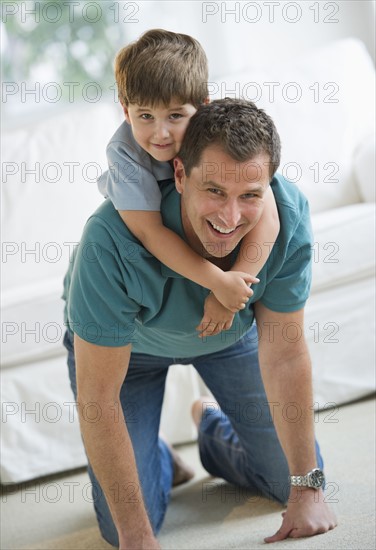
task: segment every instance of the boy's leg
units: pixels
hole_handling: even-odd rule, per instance
[[[121,404],[134,451],[141,488],[133,486],[125,480],[118,480],[112,489],[120,500],[127,499],[131,501],[139,498],[142,494],[148,514],[154,533],[157,534],[162,524],[168,503],[174,475],[174,464],[172,455],[168,446],[163,440],[158,437],[161,409],[168,367],[171,363],[170,359],[137,354],[132,354],[126,378],[121,390],[120,396]],[[118,535],[102,490],[89,464],[88,471],[92,484],[93,500],[99,526],[103,537],[114,546],[118,546]],[[76,384],[74,352],[72,339],[67,332],[63,341],[68,351],[68,364],[72,390],[76,398]]]
[[[194,365],[215,398],[211,404],[205,407],[199,427],[199,445],[201,460],[206,470],[213,475],[224,479],[233,484],[245,487],[284,503],[289,497],[289,472],[287,462],[279,442],[272,419],[274,407],[283,407],[283,404],[270,404],[270,410],[260,372],[258,359],[257,331],[255,324],[241,341],[221,352],[203,356],[195,360]],[[317,461],[320,468],[323,464],[318,445],[316,444]]]

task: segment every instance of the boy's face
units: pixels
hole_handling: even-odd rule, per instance
[[[143,106],[134,103],[123,107],[127,122],[131,124],[134,137],[138,144],[148,153],[158,161],[168,161],[173,159],[180,150],[184,135],[190,119],[196,111],[195,107],[189,103],[185,104],[173,100],[169,106],[160,105],[155,107]]]

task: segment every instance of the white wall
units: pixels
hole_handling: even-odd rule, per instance
[[[332,2],[307,0],[299,1],[265,1],[224,2],[214,1],[207,2],[189,1],[162,1],[134,2],[135,14],[126,14],[126,18],[139,21],[126,23],[125,34],[132,41],[148,28],[157,27],[190,34],[200,41],[208,55],[211,79],[225,73],[234,72],[249,65],[273,64],[291,56],[298,56],[306,50],[320,46],[330,41],[354,35],[364,41],[375,61],[374,28],[374,1],[366,0],[355,1],[339,0]]]

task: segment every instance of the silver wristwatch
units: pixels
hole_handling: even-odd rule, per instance
[[[307,475],[290,476],[290,482],[291,486],[306,487],[313,488],[317,490],[323,487],[325,483],[325,477],[323,472],[320,468],[316,468],[305,474]]]

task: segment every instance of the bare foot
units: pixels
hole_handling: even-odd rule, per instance
[[[172,448],[171,452],[173,459],[174,472],[173,481],[173,487],[180,485],[189,481],[194,477],[195,473],[193,469],[187,464],[183,460],[179,454]]]
[[[162,439],[169,449],[171,453],[173,461],[173,467],[174,473],[173,478],[173,482],[172,486],[175,487],[179,485],[183,484],[189,481],[194,477],[195,473],[193,469],[189,465],[185,463],[181,457],[177,452],[167,441],[163,434],[159,432],[159,437]]]
[[[198,428],[205,410],[209,407],[213,410],[219,410],[219,406],[213,397],[209,396],[202,396],[192,404],[191,413],[195,424],[198,430]]]

